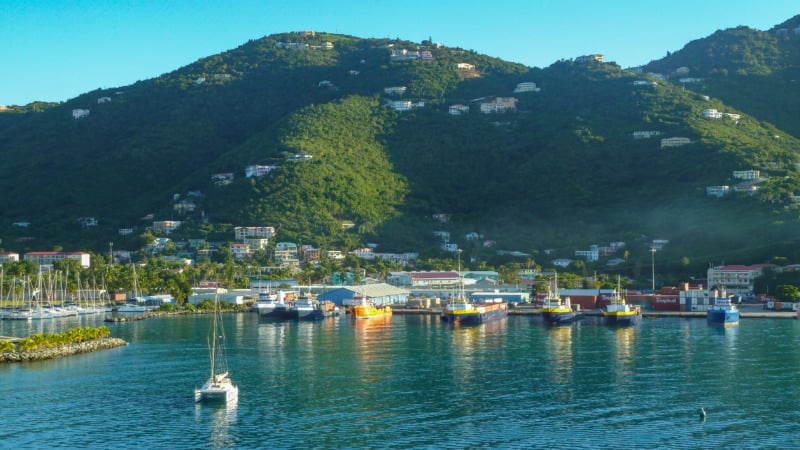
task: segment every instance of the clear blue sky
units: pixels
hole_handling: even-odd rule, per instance
[[[64,101],[94,89],[120,87],[164,74],[204,57],[232,49],[249,40],[280,32],[308,30],[331,32],[366,38],[399,38],[417,42],[430,38],[447,46],[461,47],[529,66],[545,67],[560,59],[597,52],[625,67],[637,66],[659,58],[717,30],[744,25],[764,31],[800,13],[799,0],[675,0],[659,2],[636,0],[417,0],[395,1],[371,0],[260,0],[191,1],[177,0],[0,0],[0,105],[23,105],[35,100]]]

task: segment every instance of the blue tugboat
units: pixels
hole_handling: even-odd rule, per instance
[[[714,305],[710,306],[707,312],[707,323],[711,325],[734,326],[739,324],[739,313],[738,309],[731,301],[730,297],[726,295],[724,291],[715,291]]]

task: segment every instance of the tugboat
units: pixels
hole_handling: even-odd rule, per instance
[[[618,277],[618,284],[617,288],[612,295],[611,301],[602,312],[603,319],[607,325],[634,325],[639,322],[641,315],[641,310],[639,306],[632,306],[626,303],[620,292],[620,283]]]
[[[557,280],[557,273],[552,287],[548,283],[548,295],[544,298],[541,311],[543,319],[547,323],[555,325],[569,324],[581,319],[582,315],[573,310],[571,306],[571,302],[569,297],[563,300],[561,298],[558,291]]]
[[[710,306],[707,312],[707,323],[711,325],[731,326],[735,326],[739,324],[739,313],[738,309],[731,301],[730,297],[726,295],[725,290],[715,290],[714,304]]]
[[[506,318],[508,314],[508,302],[500,298],[487,299],[480,303],[472,303],[466,297],[461,276],[460,255],[461,250],[459,250],[458,273],[461,280],[459,292],[457,296],[449,301],[442,310],[440,317],[441,321],[459,325],[476,325]]]

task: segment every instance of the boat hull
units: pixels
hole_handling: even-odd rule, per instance
[[[721,310],[709,310],[707,313],[707,323],[711,325],[729,326],[733,326],[738,325],[739,321],[739,311]]]
[[[352,319],[365,319],[380,318],[389,316],[392,316],[392,308],[388,305],[374,305],[370,303],[359,302],[350,306],[350,312],[349,310]]]
[[[298,317],[296,313],[292,314],[289,308],[285,305],[261,305],[258,310],[259,317],[263,319],[274,320],[286,320]]]
[[[621,314],[609,313],[603,312],[603,319],[605,324],[613,326],[622,326],[633,325],[637,324],[640,320],[641,316],[640,314]]]
[[[443,322],[451,323],[455,325],[476,325],[501,320],[507,317],[508,314],[507,309],[497,305],[497,307],[489,309],[483,312],[452,312],[444,311],[440,317]]]
[[[582,315],[573,311],[568,312],[543,312],[542,316],[545,322],[554,325],[560,325],[569,324],[582,319]]]
[[[231,383],[219,384],[215,384],[209,385],[208,383],[201,388],[196,390],[195,391],[195,402],[235,402],[238,398],[238,387]]]

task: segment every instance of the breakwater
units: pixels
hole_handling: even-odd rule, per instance
[[[0,363],[12,363],[19,362],[38,361],[86,353],[129,345],[124,339],[107,337],[94,340],[28,351],[22,351],[4,352],[0,353]]]

